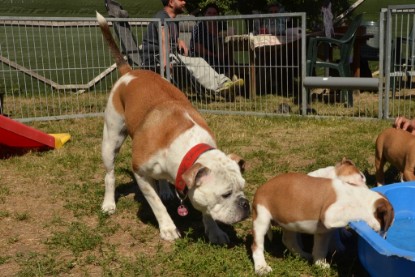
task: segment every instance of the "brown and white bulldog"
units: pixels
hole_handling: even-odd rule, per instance
[[[374,230],[385,232],[392,223],[394,216],[393,208],[387,199],[380,194],[364,187],[354,186],[346,183],[337,178],[333,179],[314,177],[299,173],[286,173],[275,177],[260,187],[256,191],[253,202],[253,237],[252,252],[256,274],[269,273],[272,269],[267,264],[264,257],[264,237],[270,227],[271,223],[278,225],[282,228],[282,239],[284,244],[289,250],[299,254],[304,258],[313,259],[314,263],[323,267],[329,266],[325,260],[332,231],[336,228],[345,227],[350,221],[363,220]],[[298,233],[314,234],[314,244],[311,256],[303,251],[298,243]]]
[[[349,184],[362,187],[368,188],[366,182],[366,178],[364,174],[357,168],[353,161],[346,158],[344,158],[334,166],[330,166],[313,171],[308,173],[309,176],[316,177],[330,178],[332,179],[337,178]]]
[[[401,173],[401,179],[404,181],[408,181],[415,180],[415,136],[409,132],[401,129],[388,128],[378,135],[376,142],[375,159],[376,179],[378,187],[385,183],[384,172],[384,167],[387,161]]]
[[[236,155],[226,155],[218,149],[212,132],[203,118],[195,109],[181,91],[155,72],[144,70],[133,70],[124,59],[112,36],[107,22],[103,16],[97,13],[97,19],[105,39],[115,60],[121,76],[112,89],[106,107],[102,146],[102,156],[107,173],[105,177],[105,195],[102,207],[103,211],[110,214],[115,212],[116,206],[114,197],[115,187],[114,162],[122,144],[128,135],[132,138],[132,167],[134,176],[141,191],[150,205],[158,222],[161,238],[167,240],[179,239],[180,234],[155,190],[156,180],[166,180],[175,185],[182,198],[187,196],[194,207],[202,212],[205,231],[211,243],[221,244],[230,242],[227,234],[218,227],[216,220],[230,225],[249,217],[250,205],[243,192],[245,181],[241,174],[241,168],[245,163]],[[181,205],[177,209],[180,215],[188,214],[185,206]]]

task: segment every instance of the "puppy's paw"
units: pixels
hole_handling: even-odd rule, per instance
[[[272,272],[272,268],[266,264],[262,265],[255,266],[255,273],[258,275],[264,275],[269,273]]]
[[[102,205],[101,209],[102,211],[103,212],[110,215],[115,213],[116,207],[115,203],[113,202],[104,202]]]
[[[213,244],[219,244],[219,245],[231,243],[229,237],[225,232],[218,228],[215,228],[217,229],[212,230],[208,233],[207,234],[209,241]]]
[[[163,240],[172,241],[177,239],[181,237],[179,230],[174,226],[170,228],[166,228],[160,229],[160,235]]]

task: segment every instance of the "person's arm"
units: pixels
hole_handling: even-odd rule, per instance
[[[167,59],[165,45],[165,30],[164,26],[165,25],[161,26],[161,37],[162,41],[161,46],[161,51],[160,55],[162,59],[164,67],[165,66],[167,65]]]
[[[402,129],[407,131],[415,135],[415,119],[409,119],[403,116],[401,116],[396,118],[394,123],[394,127],[398,129]]]

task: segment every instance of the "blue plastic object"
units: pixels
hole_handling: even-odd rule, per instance
[[[361,221],[350,223],[350,227],[355,230],[358,235],[358,253],[360,261],[369,274],[374,277],[397,276],[403,277],[408,276],[415,276],[415,182],[407,182],[403,183],[399,183],[373,188],[372,190],[382,193],[388,198],[392,205],[395,213],[395,219],[392,225],[388,231],[385,238],[382,237],[365,223]]]

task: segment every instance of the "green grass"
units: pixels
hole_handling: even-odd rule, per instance
[[[107,14],[104,3],[104,0],[74,0],[70,1],[58,0],[60,1],[52,0],[44,0],[40,1],[36,0],[0,0],[0,15],[5,16],[37,16],[44,17],[42,16],[61,17],[95,17],[95,10],[103,14]],[[156,11],[162,8],[161,1],[143,1],[122,0],[118,1],[123,5],[123,8],[129,12],[130,17],[152,17]]]
[[[131,141],[127,140],[116,162],[117,191],[119,196],[116,214],[108,216],[101,213],[100,208],[104,192],[104,171],[101,160],[100,147],[103,118],[86,119],[32,123],[31,126],[48,133],[59,132],[70,132],[73,138],[60,149],[43,152],[32,152],[2,160],[0,170],[0,243],[2,250],[0,257],[0,270],[3,276],[44,276],[48,275],[97,276],[162,276],[168,274],[172,276],[254,276],[250,248],[252,239],[250,218],[224,230],[231,236],[231,245],[227,247],[211,245],[205,240],[199,214],[193,210],[186,220],[173,215],[174,220],[184,237],[171,244],[161,240],[154,216],[131,178],[130,169]],[[271,117],[204,115],[215,134],[220,148],[227,153],[237,153],[246,160],[246,196],[251,201],[257,187],[273,176],[287,171],[306,172],[334,164],[345,156],[353,160],[366,175],[369,185],[374,185],[374,141],[380,131],[390,125],[389,121],[378,120],[326,119],[314,119],[299,117]],[[348,260],[337,255],[330,270],[322,270],[287,252],[281,243],[281,233],[276,227],[274,243],[266,243],[266,259],[274,271],[273,276],[352,276],[361,272],[355,256]],[[395,181],[395,175],[389,175],[389,182]]]
[[[116,176],[119,195],[116,212],[113,216],[102,215],[100,208],[104,192],[103,183],[104,172],[101,160],[100,147],[102,128],[102,118],[85,119],[34,123],[30,125],[47,133],[69,132],[73,137],[63,148],[45,152],[31,152],[1,161],[0,180],[0,269],[3,276],[160,276],[168,274],[172,276],[254,276],[250,250],[252,239],[250,219],[225,229],[233,240],[229,247],[213,246],[205,241],[199,214],[193,211],[187,221],[179,218],[173,218],[185,237],[171,244],[160,239],[154,216],[130,177],[130,157],[131,143],[128,139],[117,160]],[[374,185],[374,140],[381,130],[390,125],[390,121],[374,120],[355,120],[340,118],[316,119],[300,117],[269,117],[205,115],[217,138],[220,148],[228,153],[233,152],[240,154],[247,161],[246,180],[246,195],[251,201],[257,187],[273,176],[287,171],[306,172],[333,164],[345,156],[353,160],[366,175],[369,185]],[[279,230],[275,228],[276,242],[266,244],[266,258],[273,270],[273,276],[357,276],[360,269],[355,256],[350,259],[336,259],[330,270],[322,270],[287,252],[281,244]],[[15,6],[4,0],[0,2],[0,15],[41,16],[74,16],[93,17],[96,9],[105,15],[103,1],[50,1],[21,0]],[[371,116],[376,113],[377,104],[375,95],[362,96],[362,111],[351,110],[315,102],[317,110],[343,116],[361,112]],[[158,1],[143,1],[122,0],[131,17],[151,17],[161,6]],[[200,104],[197,108],[227,109],[255,111],[259,108],[254,101]],[[37,98],[26,99],[22,91],[22,97],[7,101],[10,105],[15,101],[23,104],[24,116],[32,116],[40,111],[32,109],[30,101],[44,101]],[[68,105],[71,109],[68,113],[90,111],[90,106],[77,106],[89,95],[79,95],[79,101]],[[269,97],[262,108],[271,113],[275,108],[276,99]],[[105,95],[97,94],[95,108],[102,111],[105,101]],[[64,96],[51,105],[52,109],[71,99]],[[374,0],[366,0],[373,5],[361,8],[374,14]],[[70,58],[70,49],[64,49]],[[30,55],[29,50],[20,55]],[[394,181],[394,175],[388,179]]]
[[[86,17],[94,17],[95,11],[98,11],[105,15],[106,12],[103,0],[79,0],[67,1],[45,0],[40,1],[36,0],[0,0],[0,15],[5,16],[38,16],[75,17],[79,16]],[[161,1],[120,0],[118,0],[129,13],[130,17],[152,17],[158,9],[162,9]],[[413,4],[413,1],[409,0],[397,0],[392,2],[389,0],[366,0],[358,7],[357,12],[363,12],[367,13],[366,20],[378,20],[380,9],[385,8],[389,5],[409,4]],[[298,7],[296,11],[300,11],[307,12]],[[356,1],[351,1],[352,3]]]

